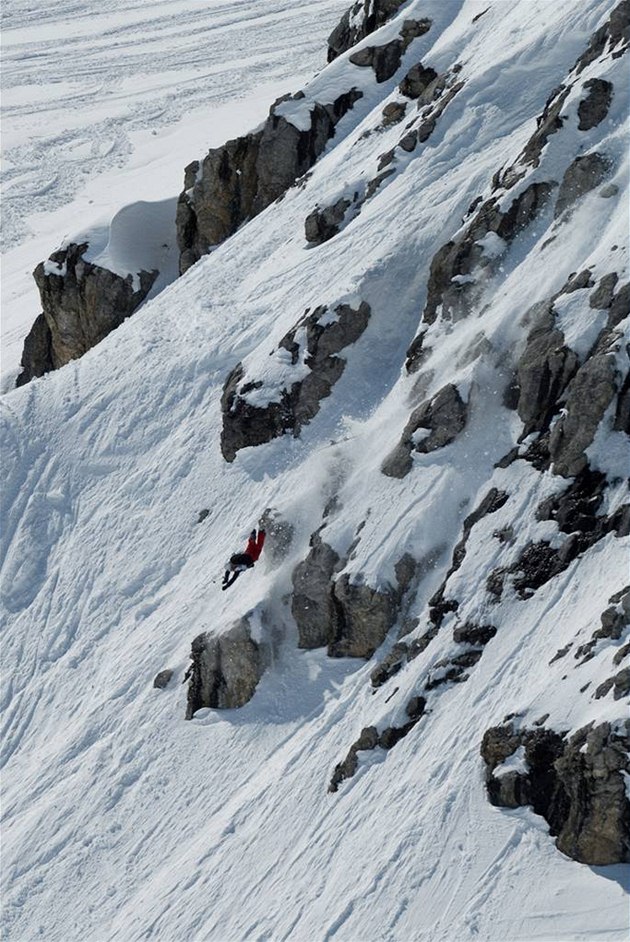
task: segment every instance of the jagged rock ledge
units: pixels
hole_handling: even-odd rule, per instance
[[[486,786],[490,803],[501,807],[514,808],[529,805],[546,820],[560,850],[574,860],[592,865],[604,865],[630,862],[630,808],[624,779],[630,772],[630,720],[613,725],[609,723],[591,724],[568,738],[567,734],[544,728],[515,730],[513,723],[489,729],[483,737],[480,751],[486,767]]]
[[[267,646],[260,644],[252,638],[249,617],[245,616],[223,634],[215,635],[205,632],[196,637],[192,642],[191,653],[192,662],[187,672],[188,686],[186,719],[191,719],[198,710],[204,707],[226,709],[241,707],[251,699],[269,661]]]
[[[226,461],[232,462],[240,449],[263,444],[288,432],[298,436],[302,427],[310,422],[319,410],[322,399],[326,398],[345,370],[346,360],[337,354],[358,340],[367,327],[371,312],[370,305],[362,301],[355,310],[348,304],[339,304],[332,314],[324,305],[306,312],[269,355],[274,358],[274,367],[279,378],[273,385],[266,387],[262,380],[249,374],[240,362],[229,375],[224,386],[222,400],[223,424],[221,436],[221,451]]]
[[[211,149],[202,162],[195,161],[186,168],[184,190],[179,198],[177,212],[177,235],[180,254],[180,272],[183,273],[204,255],[235,232],[242,223],[256,216],[279,197],[312,167],[335,132],[336,125],[362,95],[358,89],[352,87],[330,103],[313,102],[309,107],[310,118],[307,130],[299,129],[279,111],[284,102],[298,102],[305,98],[304,92],[285,96],[273,104],[262,129],[230,141],[218,148]]]
[[[141,271],[124,277],[85,260],[88,243],[71,243],[37,266],[33,274],[39,290],[43,311],[35,321],[25,342],[21,363],[22,369],[15,385],[21,386],[80,357],[99,342],[136,311],[145,299],[158,275],[157,271]]]

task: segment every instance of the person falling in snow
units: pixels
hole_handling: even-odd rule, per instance
[[[265,530],[260,528],[252,530],[246,547],[245,552],[233,555],[230,559],[229,566],[224,575],[222,589],[225,590],[231,586],[242,572],[253,567],[255,562],[259,559],[265,540]]]

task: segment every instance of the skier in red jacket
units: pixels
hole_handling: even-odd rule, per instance
[[[229,566],[225,573],[221,590],[225,590],[231,586],[242,572],[253,567],[261,554],[265,540],[265,529],[254,529],[251,533],[244,553],[235,554],[230,559]]]

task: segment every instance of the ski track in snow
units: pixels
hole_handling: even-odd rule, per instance
[[[573,729],[618,707],[579,695],[579,686],[597,676],[598,662],[540,671],[567,639],[589,637],[609,596],[626,577],[627,543],[607,537],[525,603],[510,595],[491,611],[477,612],[475,565],[490,572],[503,552],[491,531],[522,517],[522,540],[553,525],[525,519],[535,495],[558,485],[517,463],[499,472],[492,468],[521,431],[501,402],[501,360],[461,365],[481,332],[502,354],[516,344],[516,317],[588,262],[603,275],[614,243],[623,244],[627,173],[619,169],[620,205],[593,197],[575,212],[574,233],[544,249],[551,218],[512,247],[489,308],[472,321],[444,328],[430,362],[438,388],[446,374],[469,384],[472,411],[468,430],[449,448],[417,459],[405,481],[386,480],[379,469],[417,402],[401,367],[423,306],[428,264],[498,167],[522,148],[551,88],[558,85],[609,8],[603,1],[505,4],[473,0],[447,8],[437,0],[418,0],[409,7],[435,17],[440,29],[421,40],[425,61],[446,66],[461,59],[471,74],[418,159],[410,162],[336,239],[315,249],[305,249],[302,222],[317,201],[324,205],[398,139],[400,128],[361,139],[363,128],[380,123],[382,88],[349,117],[305,188],[295,188],[80,360],[1,399],[3,453],[9,460],[3,507],[1,591],[6,618],[2,704],[4,932],[11,942],[43,937],[52,942],[227,942],[249,940],[373,942],[572,942],[577,939],[618,942],[628,934],[627,903],[619,868],[586,868],[559,854],[544,822],[528,809],[493,809],[485,795],[479,745],[483,732],[514,710],[530,722],[548,710],[558,725]],[[169,129],[189,104],[211,106],[259,80],[287,80],[306,47],[313,70],[325,60],[323,39],[345,3],[241,3],[172,0],[135,5],[119,0],[104,11],[68,0],[36,12],[29,2],[7,2],[5,76],[17,139],[43,114],[51,117],[51,137],[32,142],[32,169],[13,179],[16,199],[46,211],[75,195],[55,123],[66,94],[79,108],[64,140],[70,148],[97,142],[85,166],[106,187],[110,163],[125,158],[129,128]],[[409,695],[453,645],[450,621],[423,654],[375,693],[368,682],[373,662],[328,659],[323,651],[300,651],[282,600],[330,496],[339,495],[343,511],[327,523],[326,539],[344,551],[365,519],[350,572],[373,584],[392,581],[394,564],[406,550],[441,561],[421,582],[411,613],[419,616],[442,577],[464,519],[493,481],[510,493],[510,504],[475,527],[469,553],[453,581],[467,614],[495,619],[500,628],[466,683],[441,688],[418,726],[390,752],[364,753],[357,774],[331,796],[326,791],[332,770],[364,725],[396,722]],[[309,305],[335,302],[355,292],[372,304],[371,326],[348,354],[347,370],[301,439],[283,438],[224,463],[219,451],[221,387],[230,368],[247,356],[255,368]],[[202,711],[186,723],[183,677],[193,636],[222,630],[264,602],[270,605],[285,638],[251,702],[238,711]],[[296,527],[288,557],[275,571],[266,556],[225,595],[217,587],[224,563],[267,506],[278,508]],[[40,159],[48,143],[58,184],[38,195],[48,178]],[[154,674],[168,665],[176,674],[165,692],[150,687]],[[54,38],[67,31],[68,89],[55,88],[67,55]],[[121,147],[105,155],[111,120]],[[469,21],[487,7],[475,33]]]

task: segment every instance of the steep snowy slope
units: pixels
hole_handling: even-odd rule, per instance
[[[121,266],[135,266],[138,251],[137,232],[127,224],[130,206],[148,204],[141,224],[155,235],[158,222],[161,239],[142,246],[139,265],[150,268],[157,261],[171,263],[173,278],[177,270],[177,256],[163,250],[164,241],[174,243],[173,205],[180,187],[183,167],[195,152],[248,129],[263,118],[271,100],[307,81],[320,66],[326,35],[344,8],[343,0],[315,0],[306,8],[285,0],[240,0],[237,13],[227,0],[156,0],[140,4],[121,0],[108,4],[106,9],[96,0],[58,0],[46,9],[27,0],[5,0],[2,13],[3,214],[2,235],[2,389],[13,387],[23,343],[40,304],[31,271],[69,235],[96,228],[107,242],[110,220],[115,218],[111,253]],[[155,211],[168,209],[169,219],[155,219]]]
[[[522,940],[623,939],[628,932],[624,720],[627,716],[627,625],[621,593],[628,581],[628,159],[628,3],[484,0],[410,0],[390,21],[333,60],[296,98],[279,106],[286,121],[302,130],[313,102],[329,103],[353,87],[363,91],[306,177],[252,218],[83,357],[3,397],[2,447],[7,468],[2,533],[2,600],[5,610],[3,713],[3,867],[5,936],[14,940],[257,939]],[[260,676],[252,698],[237,710],[203,707],[203,656],[236,626],[253,637]],[[225,594],[219,584],[225,562],[266,510],[271,535],[261,561]],[[596,791],[586,810],[569,791],[592,788],[591,762],[608,762],[608,805]],[[377,82],[373,49],[399,42],[413,35],[389,77]],[[182,685],[193,639],[204,635],[191,686]],[[336,212],[305,231],[305,219],[334,205]],[[151,681],[165,667],[175,674],[163,691]]]

